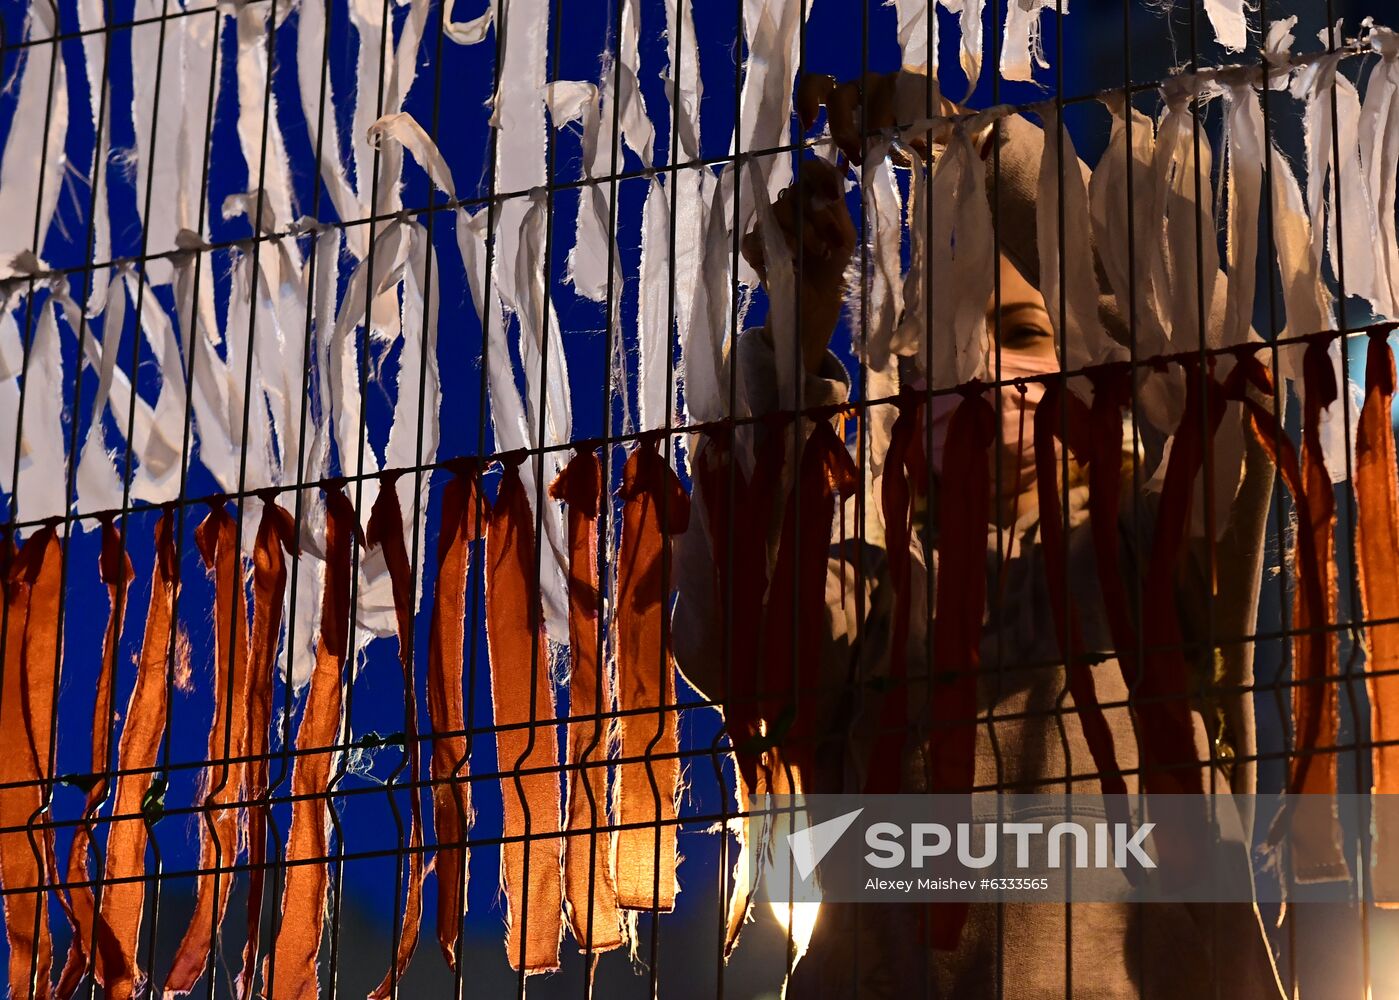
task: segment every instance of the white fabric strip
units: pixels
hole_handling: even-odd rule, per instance
[[[1045,129],[1036,205],[1040,284],[1057,342],[1064,345],[1065,356],[1060,361],[1069,370],[1126,358],[1126,351],[1108,337],[1098,314],[1098,287],[1095,273],[1088,193],[1078,157],[1068,129],[1061,129],[1057,107],[1053,103],[1040,106]],[[1076,393],[1085,390],[1081,379],[1069,383]],[[1060,254],[1061,237],[1061,191],[1062,195],[1062,258]]]
[[[1208,318],[1219,268],[1214,218],[1211,172],[1212,155],[1207,137],[1201,129],[1197,139],[1191,108],[1193,80],[1173,81],[1163,89],[1167,107],[1158,128],[1153,165],[1155,191],[1153,210],[1161,220],[1157,238],[1152,244],[1153,285],[1164,316],[1168,318],[1172,350],[1183,350],[1198,347],[1203,340],[1209,346],[1216,346],[1208,322],[1201,331],[1201,317]]]
[[[116,509],[122,505],[122,486],[118,471],[106,445],[104,418],[115,372],[115,366],[123,331],[126,304],[124,283],[119,280],[106,282],[106,293],[101,315],[103,319],[102,344],[96,345],[97,332],[89,324],[86,340],[94,343],[100,362],[97,366],[98,386],[93,402],[89,425],[81,450],[76,474],[77,510],[82,513]],[[95,356],[90,349],[87,357]]]
[[[1046,69],[1050,66],[1044,56],[1041,33],[1041,12],[1056,12],[1056,0],[1006,0],[1006,11],[1000,65],[1001,77],[1006,80],[1032,82],[1035,68]],[[1068,4],[1064,1],[1058,12],[1064,15],[1068,15]]]
[[[995,268],[992,224],[985,186],[985,165],[973,145],[967,128],[958,127],[936,167],[930,184],[933,213],[929,247],[932,274],[942,276],[946,288],[956,289],[956,293],[932,296],[930,382],[936,389],[958,385],[986,372],[987,347],[985,305],[993,291]]]
[[[1399,177],[1399,34],[1384,28],[1372,27],[1369,41],[1381,58],[1370,71],[1360,120],[1359,137],[1365,177],[1373,200],[1378,232],[1376,294],[1381,301],[1376,305],[1380,314],[1399,319],[1399,235],[1396,231],[1396,181]]]
[[[905,70],[928,74],[930,65],[935,75],[938,62],[938,26],[936,14],[937,0],[892,0],[897,16],[897,35],[901,53],[902,65]]]
[[[1256,264],[1259,234],[1260,202],[1264,163],[1264,123],[1259,97],[1251,81],[1256,72],[1252,68],[1231,75],[1228,79],[1226,129],[1227,140],[1228,278],[1225,319],[1222,340],[1223,345],[1236,345],[1246,342],[1251,326],[1256,286]]]
[[[863,339],[867,362],[871,368],[882,370],[888,364],[895,327],[903,311],[903,283],[901,270],[902,208],[898,185],[895,179],[887,142],[872,146],[862,166],[862,191],[869,247],[868,254],[869,267],[864,276],[863,294],[868,305],[865,315],[866,334]]]
[[[210,90],[211,64],[217,44],[223,15],[189,15],[162,22],[163,0],[138,0],[135,10],[137,19],[146,21],[131,28],[133,97],[131,113],[137,139],[134,195],[138,211],[144,213],[146,250],[150,253],[164,253],[174,249],[180,229],[198,230],[201,218],[198,201],[203,183],[207,106],[216,97]],[[157,286],[174,280],[173,266],[168,259],[158,258],[146,263],[146,277]],[[260,120],[262,84],[258,84],[257,114]],[[240,110],[240,137],[245,127]],[[243,59],[240,46],[240,80]]]
[[[659,178],[652,178],[643,211],[641,256],[639,272],[638,317],[639,364],[638,380],[639,429],[643,431],[659,429],[669,425],[675,387],[670,380],[670,317],[674,308],[670,253],[671,219],[670,200]]]
[[[0,219],[6,220],[5,235],[0,238],[0,251],[11,252],[29,249],[40,255],[58,203],[66,162],[64,153],[69,115],[66,73],[57,42],[40,42],[24,48],[24,62],[14,114],[0,162]],[[26,20],[26,39],[48,39],[57,34],[57,10],[48,0],[32,0]]]
[[[2,474],[8,481],[14,462],[14,438],[19,436],[18,480],[13,485],[16,519],[23,522],[62,515],[66,508],[66,453],[63,419],[65,377],[61,343],[53,298],[49,299],[39,308],[23,376],[22,424],[10,423],[5,426],[15,429],[6,435],[9,453],[0,455],[7,463]],[[5,382],[6,387],[13,387],[15,402],[19,404],[20,384]]]
[[[1247,46],[1247,26],[1244,0],[1204,0],[1204,6],[1218,41],[1224,48],[1232,52],[1242,51]]]

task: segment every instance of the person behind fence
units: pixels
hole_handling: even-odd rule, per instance
[[[954,395],[932,395],[917,433],[929,443],[930,490],[916,490],[912,531],[900,532],[883,523],[881,498],[898,405],[870,406],[861,416],[864,451],[849,445],[861,482],[833,520],[825,553],[824,622],[793,619],[801,605],[778,591],[799,586],[778,567],[799,450],[776,445],[794,424],[764,417],[777,412],[782,359],[768,326],[743,332],[730,356],[737,393],[755,419],[718,444],[712,436],[695,455],[694,513],[676,548],[673,640],[678,666],[699,691],[723,705],[745,793],[1006,790],[1047,793],[1100,791],[1097,770],[1062,663],[1040,537],[1034,417],[1046,385],[1024,380],[1061,370],[1049,308],[1037,284],[1036,184],[1045,134],[1026,117],[999,120],[977,143],[988,169],[1000,249],[998,290],[984,308],[1003,387],[987,394],[1000,416],[985,525],[986,610],[980,637],[972,788],[928,788],[942,745],[927,716],[932,614],[938,589],[965,585],[938,573],[940,495],[968,489],[964,470],[945,462]],[[1250,905],[1039,903],[973,903],[953,941],[929,941],[930,925],[910,905],[824,905],[788,984],[789,997],[1182,996],[1279,997],[1282,991],[1256,908]],[[1189,717],[1204,790],[1252,792],[1252,768],[1232,761],[1255,753],[1249,694],[1214,694],[1250,677],[1263,522],[1272,482],[1267,459],[1249,441],[1240,482],[1214,546],[1215,585],[1209,587],[1204,542],[1191,539],[1175,573],[1176,610],[1192,670]],[[859,315],[846,274],[859,239],[846,204],[844,167],[816,157],[802,160],[798,178],[771,206],[792,262],[804,407],[837,409],[851,397],[852,377],[828,345],[845,308]],[[863,136],[927,115],[923,107],[899,108],[899,94],[926,94],[929,88],[906,72],[838,85],[828,80],[802,83],[803,112],[824,103],[832,139],[845,158],[858,164]],[[1058,492],[1066,509],[1067,581],[1087,649],[1113,650],[1095,567],[1084,468],[1071,458]],[[1104,656],[1090,668],[1125,788],[1136,792],[1141,769],[1130,687],[1114,657]],[[1127,578],[1142,571],[1141,542],[1159,499],[1145,482],[1154,465],[1143,454],[1122,463],[1120,558]],[[892,357],[886,369],[867,371],[867,399],[927,388],[919,357]],[[766,284],[774,241],[755,228],[742,243],[745,257]],[[1122,342],[1129,336],[1124,307],[1104,292],[1100,310],[1106,328]],[[909,734],[892,765],[877,749],[891,723]],[[787,668],[793,649],[815,653],[815,674]],[[771,691],[773,677],[815,678],[796,693]],[[890,683],[895,637],[906,633],[900,683]],[[902,624],[893,572],[903,565],[908,596]],[[1220,322],[1224,297],[1216,295],[1210,322]],[[825,429],[806,419],[801,436]],[[752,463],[727,459],[747,448]],[[763,665],[786,653],[776,672]],[[958,295],[944,284],[931,294]]]

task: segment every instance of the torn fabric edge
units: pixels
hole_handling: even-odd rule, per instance
[[[410,557],[404,534],[405,527],[393,474],[386,475],[370,516],[365,538],[370,546],[379,550],[386,566],[392,593],[397,632],[398,651],[404,687],[404,738],[406,770],[405,784],[410,792],[410,823],[407,860],[406,891],[393,963],[377,987],[369,993],[370,1000],[382,1000],[395,994],[417,947],[421,921],[423,881],[425,877],[421,799],[419,783],[421,749],[420,745],[414,664],[415,558]]]
[[[748,152],[786,145],[791,141],[792,94],[799,53],[799,28],[804,6],[808,19],[814,3],[791,3],[784,0],[744,0],[742,21],[746,54],[740,100],[741,114],[729,152]],[[755,186],[766,191],[764,202],[774,201],[792,179],[791,157],[786,154],[754,157],[750,162],[763,181]],[[739,205],[738,232],[749,232],[759,207],[757,198],[742,198]],[[741,256],[738,262],[739,282],[749,286],[757,284],[757,275]],[[728,201],[724,217],[732,219],[732,200]]]
[[[1399,317],[1399,236],[1396,231],[1396,180],[1399,176],[1399,33],[1372,25],[1370,32],[1370,44],[1381,57],[1368,75],[1359,128],[1361,155],[1369,191],[1374,199],[1374,210],[1377,222],[1378,252],[1376,291],[1382,301],[1376,305],[1379,312],[1392,318]]]
[[[643,211],[637,326],[639,346],[639,362],[637,384],[639,422],[638,430],[645,431],[669,428],[673,423],[673,404],[676,388],[672,380],[670,333],[670,317],[676,313],[677,305],[670,281],[671,199],[659,178],[651,178]]]
[[[871,264],[863,280],[863,296],[867,304],[865,334],[863,338],[867,365],[881,370],[887,366],[897,323],[903,311],[903,283],[901,274],[902,208],[898,185],[894,177],[887,143],[879,143],[871,147],[861,167],[862,194],[869,241],[868,259]]]
[[[669,640],[668,613],[672,583],[663,570],[670,538],[684,532],[689,519],[689,499],[670,465],[658,452],[655,438],[640,441],[626,462],[620,495],[623,502],[623,526],[617,573],[616,648],[620,754],[614,806],[619,826],[616,850],[616,902],[621,909],[672,911],[678,891],[676,800],[679,791],[678,710],[667,707],[675,704],[675,666]]]
[[[144,910],[145,858],[148,836],[148,820],[161,814],[165,781],[154,769],[164,734],[168,695],[167,672],[175,641],[175,606],[180,570],[175,545],[173,512],[165,511],[156,522],[151,592],[134,688],[127,703],[118,750],[113,816],[108,832],[98,930],[95,977],[113,997],[131,997],[136,981],[143,979],[137,953]]]
[[[328,888],[328,858],[331,802],[327,794],[339,764],[339,751],[298,754],[292,769],[293,810],[286,846],[286,872],[281,903],[281,919],[271,953],[264,965],[263,980],[269,995],[314,998],[319,995],[318,961]],[[324,494],[327,513],[325,579],[317,657],[295,743],[299,752],[333,746],[344,731],[342,675],[349,652],[353,542],[363,542],[356,513],[343,493],[335,489]]]
[[[222,504],[216,504],[195,530],[195,538],[207,572],[214,578],[214,710],[210,722],[207,760],[199,795],[201,808],[199,869],[207,873],[197,878],[195,907],[165,980],[166,994],[182,995],[193,991],[213,957],[232,888],[233,875],[226,870],[237,863],[246,831],[246,811],[240,804],[244,797],[250,697],[245,579],[237,522]]]
[[[985,165],[972,144],[967,128],[957,127],[934,171],[930,185],[933,212],[929,254],[932,273],[945,276],[946,287],[958,289],[957,295],[933,295],[929,335],[932,339],[929,380],[934,389],[965,383],[985,371],[987,354],[985,305],[993,290],[995,267],[991,213],[985,189]]]
[[[253,614],[248,657],[248,708],[245,747],[248,763],[245,773],[245,798],[248,814],[246,834],[249,883],[246,926],[247,930],[237,996],[251,998],[259,951],[266,875],[268,821],[270,816],[269,787],[269,754],[277,650],[281,639],[287,578],[287,555],[298,556],[296,525],[290,514],[269,497],[264,497],[252,558]]]
[[[1001,51],[1000,72],[1002,79],[1009,81],[1032,82],[1035,69],[1048,69],[1050,64],[1045,58],[1042,40],[1041,14],[1047,11],[1054,14],[1058,0],[1007,0]],[[1067,2],[1059,5],[1062,14],[1068,15]]]
[[[562,846],[560,832],[558,753],[554,692],[537,601],[534,519],[515,461],[506,461],[487,531],[486,614],[494,727],[503,807],[503,837],[500,878],[506,904],[507,954],[511,967],[529,974],[558,969],[562,918]]]
[[[479,467],[470,462],[458,467],[443,492],[437,559],[438,569],[431,623],[427,685],[429,718],[433,736],[430,762],[434,830],[438,847],[433,865],[438,881],[436,925],[438,942],[444,958],[454,973],[458,966],[457,950],[466,903],[469,873],[467,835],[474,820],[470,797],[469,752],[463,697],[466,597],[472,542],[476,541],[489,513],[479,492]]]
[[[938,25],[936,13],[937,0],[888,0],[896,8],[897,24],[897,37],[901,52],[902,68],[908,71],[935,76],[938,63]]]
[[[570,628],[569,715],[582,721],[570,721],[567,728],[566,805],[566,834],[564,846],[564,902],[568,925],[581,950],[592,953],[614,949],[623,943],[621,916],[618,910],[614,869],[614,835],[603,828],[616,822],[607,791],[609,772],[608,760],[615,740],[615,723],[607,718],[614,710],[615,681],[607,659],[599,656],[599,582],[597,562],[597,524],[602,484],[602,466],[593,450],[579,450],[550,487],[550,494],[566,504],[570,546]]]
[[[123,331],[125,312],[125,283],[119,278],[115,281],[107,282],[105,300],[101,310],[104,321],[102,339],[107,348],[101,350],[97,390],[93,400],[88,429],[81,448],[76,473],[77,505],[78,512],[112,510],[122,507],[123,489],[113,457],[106,445],[104,420]],[[90,328],[85,335],[89,341],[97,336]]]
[[[1319,263],[1328,255],[1338,285],[1344,268],[1345,293],[1365,298],[1379,314],[1388,313],[1386,291],[1379,279],[1382,270],[1376,266],[1376,248],[1381,245],[1378,221],[1369,188],[1370,180],[1362,162],[1361,136],[1363,108],[1357,89],[1338,69],[1344,53],[1337,52],[1298,70],[1290,92],[1304,101],[1304,134],[1307,170],[1307,207],[1311,222],[1314,259]],[[1329,31],[1322,29],[1321,38],[1325,45]]]
[[[1204,0],[1204,8],[1220,45],[1230,52],[1241,52],[1247,45],[1247,25],[1244,0]]]
[[[22,380],[13,379],[0,382],[0,411],[16,414],[6,446],[0,446],[0,487],[11,492],[17,522],[34,522],[63,515],[66,509],[66,438],[63,427],[65,368],[54,300],[50,298],[34,310],[37,314],[32,337],[23,364]],[[9,480],[15,468],[15,446],[19,447],[18,476],[12,484]],[[26,535],[36,531],[32,526],[23,530]],[[21,396],[24,410],[20,415]]]
[[[682,352],[685,406],[688,423],[702,423],[722,419],[728,411],[726,388],[723,384],[724,359],[730,339],[730,279],[731,243],[727,221],[723,213],[723,187],[712,174],[705,172],[700,195],[707,205],[699,273],[689,322],[682,334]]]
[[[1399,550],[1399,486],[1396,482],[1396,448],[1391,416],[1396,377],[1393,356],[1385,333],[1370,332],[1366,370],[1366,398],[1359,422],[1354,479],[1357,501],[1356,540],[1356,565],[1366,622],[1366,656],[1371,718],[1373,793],[1379,795],[1399,792],[1399,677],[1392,672],[1399,668],[1399,569],[1393,554]],[[1381,900],[1399,899],[1399,828],[1380,811],[1376,815],[1370,876],[1374,881],[1374,896]],[[1395,908],[1396,903],[1381,903],[1381,908]]]
[[[1213,183],[1211,177],[1212,156],[1208,141],[1196,143],[1191,104],[1197,97],[1198,81],[1173,79],[1163,90],[1167,108],[1160,122],[1153,156],[1154,218],[1159,217],[1156,236],[1149,244],[1153,270],[1152,282],[1161,316],[1168,318],[1170,343],[1173,350],[1186,350],[1200,345],[1217,346],[1217,333],[1207,324],[1219,269],[1217,242],[1213,239],[1199,240],[1200,259],[1196,259],[1197,234],[1215,233]],[[1206,329],[1200,330],[1201,316],[1206,318]],[[1203,197],[1197,201],[1197,188]]]
[[[348,178],[343,156],[343,145],[336,117],[337,104],[333,82],[327,66],[324,52],[327,26],[325,0],[301,0],[297,41],[297,74],[303,114],[307,125],[311,146],[319,158],[319,172],[327,194],[340,220],[359,219],[364,213],[358,197]],[[356,259],[363,259],[368,250],[368,229],[362,226],[347,226],[344,235],[350,251]],[[444,10],[444,20],[449,10]]]
[[[123,536],[108,517],[101,522],[102,538],[98,572],[108,590],[109,612],[104,638],[93,710],[92,747],[89,762],[92,775],[106,775],[111,769],[111,738],[114,721],[113,705],[119,646],[124,629],[129,589],[134,574]],[[74,995],[81,979],[93,967],[92,950],[96,928],[95,897],[91,886],[74,884],[88,882],[94,877],[90,861],[93,823],[110,790],[109,780],[102,778],[93,783],[87,792],[82,824],[75,828],[67,869],[68,888],[65,907],[72,929],[69,951],[54,995],[62,1000]]]
[[[8,530],[0,539],[0,581],[4,594],[4,658],[0,689],[0,829],[0,885],[5,891],[3,902],[6,941],[8,946],[10,996],[18,1000],[44,1000],[51,990],[52,943],[48,902],[51,883],[58,880],[52,837],[33,833],[32,824],[51,822],[45,791],[52,779],[53,742],[52,719],[61,661],[60,606],[62,595],[62,544],[53,525],[35,530],[16,553]]]
[[[15,109],[0,161],[0,217],[11,221],[14,228],[5,236],[2,250],[41,253],[57,207],[67,161],[64,152],[69,124],[67,76],[58,41],[41,41],[58,37],[58,15],[56,7],[45,0],[32,0],[25,19],[27,40],[40,40],[24,49],[24,62]]]
[[[145,225],[145,244],[153,254],[176,249],[179,230],[197,230],[201,219],[199,200],[204,185],[207,107],[218,100],[218,82],[211,73],[221,40],[224,15],[163,18],[163,0],[138,0],[134,11],[137,22],[132,28],[132,116],[136,137],[135,199]],[[153,285],[169,284],[175,274],[170,260],[157,256],[148,261],[143,271]],[[160,72],[161,103],[156,102],[157,67]],[[257,112],[260,117],[263,85],[258,83]]]

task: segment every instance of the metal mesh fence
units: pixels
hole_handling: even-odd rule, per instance
[[[1028,960],[1018,918],[995,906],[936,954],[932,921],[827,912],[825,934],[788,907],[745,906],[751,792],[1100,789],[1106,745],[1129,789],[1364,791],[1381,784],[1385,614],[1362,589],[1389,572],[1356,552],[1378,507],[1357,484],[1369,379],[1396,314],[1394,43],[1358,3],[1263,3],[1235,27],[1229,3],[926,3],[492,0],[482,13],[426,1],[30,2],[2,14],[0,460],[6,581],[0,693],[0,862],[11,995],[263,994],[775,996],[804,963],[791,994],[871,995],[880,965],[893,995],[1078,995],[1112,982],[1128,996],[1194,990],[1194,979],[1156,947],[1170,920],[1062,908]],[[1384,943],[1396,932],[1351,830],[1335,846],[1353,904],[1265,909],[1249,927],[1296,996],[1385,995],[1399,986]],[[1235,991],[1232,931],[1205,915],[1184,961],[1216,994]],[[580,455],[596,458],[596,482],[560,488]],[[811,457],[816,426],[849,462]],[[1086,675],[1108,733],[1089,731]],[[1258,877],[1297,878],[1290,859]],[[1199,754],[1170,756],[1181,731]],[[1121,561],[1095,563],[1112,536]]]

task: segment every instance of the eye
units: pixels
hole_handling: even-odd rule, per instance
[[[1021,323],[1001,329],[1001,341],[1003,346],[1014,347],[1021,347],[1033,345],[1052,336],[1052,331],[1045,327],[1037,324]]]

